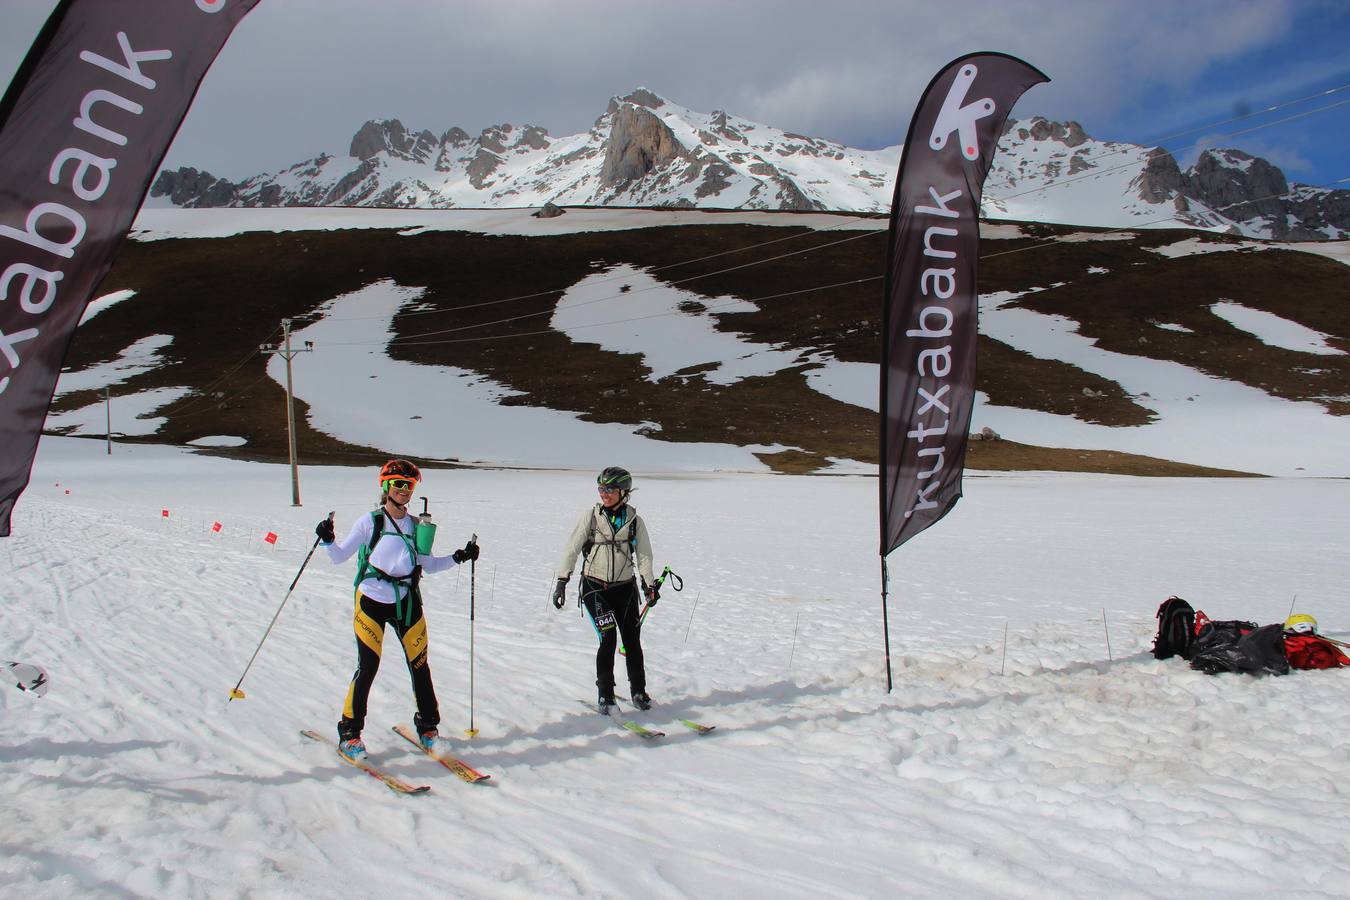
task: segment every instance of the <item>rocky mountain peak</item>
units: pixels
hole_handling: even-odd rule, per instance
[[[1282,171],[1267,161],[1236,149],[1210,149],[1202,152],[1194,165],[1184,175],[1185,192],[1201,200],[1227,217],[1240,221],[1267,218],[1280,237],[1284,237],[1289,225],[1283,222],[1287,204],[1288,183]]]
[[[664,98],[644,87],[639,87],[620,100],[625,102],[655,110],[667,104]]]
[[[698,113],[643,87],[610,99],[605,113],[585,132],[555,139],[537,125],[492,124],[476,136],[454,126],[437,138],[430,131],[412,132],[396,119],[368,121],[352,137],[349,156],[324,154],[271,175],[261,174],[233,183],[190,168],[161,172],[150,194],[183,206],[408,206],[489,208],[543,205],[632,206],[883,212],[889,209],[901,147],[861,150],[740,118],[721,109]],[[1291,186],[1276,166],[1238,150],[1208,150],[1184,173],[1167,149],[1091,139],[1077,121],[1056,122],[1040,116],[1007,122],[984,198],[988,214],[1013,219],[1118,227],[1171,219],[1201,228],[1224,228],[1252,237],[1305,240],[1350,238],[1350,191]],[[415,164],[390,166],[391,159]]]
[[[368,121],[354,134],[348,155],[365,161],[384,151],[395,157],[416,162],[428,162],[440,142],[429,130],[413,134],[409,133],[398,119]]]
[[[1071,148],[1079,146],[1090,140],[1079,123],[1072,121],[1062,123],[1048,120],[1038,115],[1026,121],[1014,123],[1010,121],[1004,132],[1016,130],[1020,139],[1040,141],[1052,140]]]
[[[472,139],[466,131],[456,126],[450,128],[442,135],[441,140],[442,145],[457,146],[461,146],[466,144]]]
[[[647,106],[632,103],[627,100],[618,100],[616,109],[611,115],[611,129],[600,174],[600,184],[609,187],[626,185],[679,158],[687,158],[688,155],[667,124]]]

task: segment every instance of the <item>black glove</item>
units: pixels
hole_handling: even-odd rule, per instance
[[[462,564],[464,562],[478,559],[480,554],[479,547],[475,541],[469,541],[463,549],[454,551],[452,557],[456,563]]]
[[[565,597],[568,579],[564,578],[559,578],[556,583],[552,598],[553,603],[556,609],[562,609],[566,602]]]
[[[335,540],[335,533],[332,517],[323,519],[316,527],[314,532],[321,542],[332,544]]]
[[[644,593],[646,596],[649,607],[656,605],[659,598],[659,586],[655,584],[651,585],[644,585]]]

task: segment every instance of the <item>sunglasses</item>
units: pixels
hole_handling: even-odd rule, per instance
[[[617,494],[621,493],[621,489],[617,487],[607,486],[600,486],[598,489],[598,493],[603,494]]]
[[[384,483],[387,490],[402,490],[411,491],[417,484],[416,480],[402,479],[387,479]]]

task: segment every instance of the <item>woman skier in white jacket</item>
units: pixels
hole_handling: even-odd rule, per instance
[[[578,556],[583,556],[580,584],[580,601],[594,627],[600,642],[596,657],[596,679],[599,712],[606,715],[614,704],[614,659],[618,638],[622,638],[632,702],[641,709],[650,708],[640,636],[641,601],[637,576],[642,578],[642,594],[651,606],[660,597],[653,576],[652,550],[647,527],[635,508],[627,503],[632,487],[632,474],[619,467],[608,467],[597,478],[600,501],[584,513],[573,530],[557,568],[553,603],[558,610],[564,606],[566,586]]]

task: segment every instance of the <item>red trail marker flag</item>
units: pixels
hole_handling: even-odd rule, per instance
[[[41,430],[73,332],[126,233],[204,75],[236,24],[258,3],[253,0],[62,0],[52,13],[0,101],[0,448],[0,537],[9,536],[13,505],[27,485]]]
[[[892,688],[886,599],[886,555],[948,513],[961,495],[961,481],[974,398],[978,302],[976,274],[979,251],[979,216],[983,185],[1010,109],[1029,87],[1050,79],[1020,59],[998,53],[976,53],[954,60],[936,75],[920,99],[910,125],[897,178],[891,216],[885,281],[880,378],[880,521],[883,617],[888,691]]]

